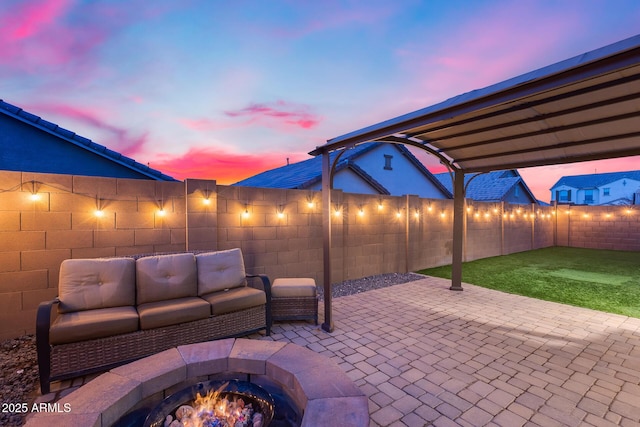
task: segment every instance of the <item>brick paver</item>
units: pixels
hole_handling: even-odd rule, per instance
[[[279,323],[274,325],[272,337],[253,334],[252,338],[296,343],[334,359],[368,397],[372,426],[495,426],[640,425],[640,319],[632,318],[506,294],[465,284],[463,292],[451,292],[448,280],[428,277],[417,281],[334,299],[333,311],[335,331],[330,334],[307,322]],[[58,393],[72,385],[67,382],[52,388]]]

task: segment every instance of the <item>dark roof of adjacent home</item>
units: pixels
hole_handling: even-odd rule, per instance
[[[313,158],[266,171],[238,182],[232,185],[241,186],[271,188],[304,189],[321,182],[322,176],[322,155]],[[336,172],[346,168],[351,170],[382,194],[391,194],[386,188],[355,163],[357,158],[382,145],[380,142],[362,144],[348,150],[341,156],[335,169]],[[429,180],[448,197],[452,197],[451,192],[436,179],[426,168],[404,145],[394,144],[393,146],[404,156]],[[329,160],[333,163],[339,152],[332,152]]]
[[[622,179],[632,179],[640,182],[640,170],[634,171],[616,172],[591,174],[568,176],[563,176],[550,188],[553,189],[560,186],[566,186],[579,189],[597,188]]]
[[[91,140],[59,126],[40,117],[26,111],[21,108],[6,102],[0,99],[0,113],[9,116],[29,125],[37,128],[81,148],[112,161],[133,171],[152,179],[164,181],[176,181],[176,179],[161,172],[110,149]]]
[[[496,171],[478,174],[465,174],[465,185],[469,184],[466,190],[466,197],[470,199],[478,201],[493,202],[502,201],[506,194],[517,185],[521,182],[533,202],[537,200],[520,175],[516,170],[509,170],[505,171]],[[446,172],[444,173],[435,174],[436,178],[451,191],[453,191],[453,184],[450,173]]]

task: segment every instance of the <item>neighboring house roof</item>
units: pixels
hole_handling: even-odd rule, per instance
[[[322,181],[322,155],[313,158],[266,171],[238,182],[232,185],[269,188],[306,189]],[[335,169],[336,172],[348,168],[361,177],[381,194],[391,194],[386,188],[360,167],[356,163],[357,158],[383,144],[379,142],[362,144],[348,150],[341,156]],[[425,166],[403,145],[393,144],[396,149],[406,158],[447,197],[452,197],[451,192],[427,170]],[[340,152],[331,152],[329,162],[333,163]]]
[[[591,189],[598,188],[616,181],[623,179],[630,179],[640,181],[640,170],[634,171],[616,172],[591,174],[568,176],[562,176],[551,188],[552,191],[555,187],[565,186],[578,189]]]
[[[0,113],[34,127],[51,135],[85,150],[115,163],[150,179],[165,181],[177,181],[173,177],[166,175],[159,171],[151,168],[104,146],[96,143],[71,131],[61,127],[56,124],[43,119],[16,106],[6,102],[0,99]]]
[[[503,201],[506,195],[518,184],[522,185],[532,202],[538,202],[533,194],[520,175],[516,170],[508,170],[506,171],[494,171],[486,173],[465,175],[465,186],[469,183],[466,189],[466,197],[475,201],[492,202]],[[450,173],[446,172],[444,173],[435,174],[436,178],[451,191],[453,191],[453,184]]]

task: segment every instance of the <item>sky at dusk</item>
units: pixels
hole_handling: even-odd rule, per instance
[[[207,178],[227,185],[268,169],[309,158],[307,153],[327,140],[609,44],[640,33],[640,4],[637,0],[397,1],[349,1],[87,0],[1,0],[0,5],[0,98],[178,179]],[[549,188],[563,175],[640,169],[640,157],[519,170],[538,198],[549,201]],[[421,153],[416,153],[434,173],[443,171]]]

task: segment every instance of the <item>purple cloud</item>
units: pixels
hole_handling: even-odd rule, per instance
[[[252,103],[248,106],[239,110],[225,111],[225,116],[233,118],[247,118],[251,124],[257,123],[269,126],[289,128],[292,127],[297,128],[310,129],[319,124],[321,119],[309,111],[309,107],[280,100],[274,103]]]

